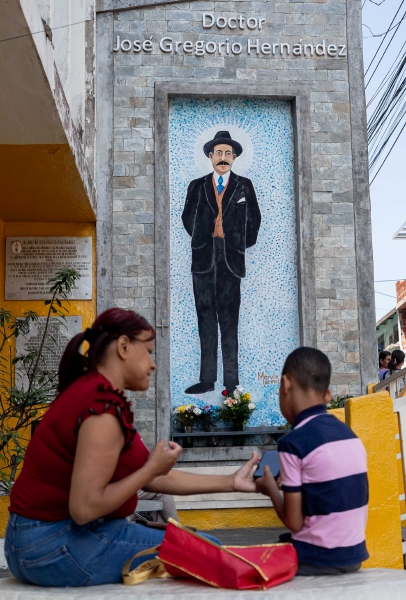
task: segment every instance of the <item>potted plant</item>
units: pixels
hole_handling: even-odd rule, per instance
[[[192,433],[193,427],[197,419],[201,414],[201,410],[197,406],[193,404],[189,404],[185,405],[184,404],[173,408],[173,418],[174,422],[180,426],[184,431],[188,433]],[[193,443],[193,438],[189,436],[184,438],[183,447],[192,447]]]
[[[15,340],[20,336],[24,336],[29,332],[31,323],[38,320],[39,315],[32,311],[26,311],[21,318],[0,307],[0,496],[9,496],[12,486],[25,455],[25,451],[33,429],[54,397],[56,389],[57,375],[56,370],[50,370],[45,360],[45,354],[57,354],[57,347],[50,328],[51,319],[56,319],[62,323],[68,313],[68,303],[67,295],[81,276],[78,272],[65,268],[58,271],[49,281],[51,298],[43,303],[48,307],[43,333],[37,349],[31,349],[21,355],[16,355]]]
[[[223,390],[222,395],[224,396],[223,405],[221,411],[221,419],[227,424],[231,423],[235,431],[243,431],[250,416],[256,407],[255,403],[251,402],[251,397],[249,392],[244,392],[243,388],[240,384],[231,394],[228,390]],[[235,441],[235,445],[244,445],[244,436],[236,436]]]

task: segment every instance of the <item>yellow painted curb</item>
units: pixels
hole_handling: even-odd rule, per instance
[[[273,507],[265,508],[242,508],[220,509],[213,509],[179,510],[178,513],[180,522],[184,525],[195,527],[200,530],[249,528],[284,527],[283,523],[279,519]]]

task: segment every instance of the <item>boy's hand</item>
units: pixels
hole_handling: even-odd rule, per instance
[[[259,463],[259,458],[258,453],[254,451],[251,459],[245,463],[242,467],[235,472],[233,476],[233,487],[234,491],[245,492],[256,492],[257,490],[255,481],[253,477],[254,470],[254,466]]]
[[[264,468],[264,476],[260,478],[256,479],[256,485],[257,491],[265,495],[270,496],[271,494],[271,489],[273,485],[277,486],[275,479],[272,474],[267,464]]]

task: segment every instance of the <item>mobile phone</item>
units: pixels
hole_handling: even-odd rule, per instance
[[[280,468],[278,455],[278,451],[274,450],[266,450],[261,459],[257,469],[254,473],[253,477],[256,479],[262,477],[264,474],[264,466],[267,465],[270,469],[273,476],[276,477],[279,472]]]

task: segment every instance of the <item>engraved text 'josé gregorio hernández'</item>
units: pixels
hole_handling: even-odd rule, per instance
[[[346,44],[330,44],[325,38],[316,43],[308,43],[301,38],[295,43],[264,41],[259,38],[254,39],[242,36],[247,33],[256,33],[263,36],[264,32],[263,26],[267,23],[265,17],[246,16],[239,14],[232,15],[227,17],[210,13],[202,13],[202,29],[205,34],[210,30],[218,31],[227,27],[231,30],[233,38],[226,37],[221,41],[217,40],[178,41],[167,35],[156,40],[152,34],[147,40],[124,38],[118,35],[113,46],[113,52],[155,53],[160,52],[167,54],[186,54],[199,56],[219,54],[218,55],[236,56],[246,52],[249,55],[253,55],[269,57],[299,57],[312,58],[316,57],[337,58],[343,58],[347,57]]]

